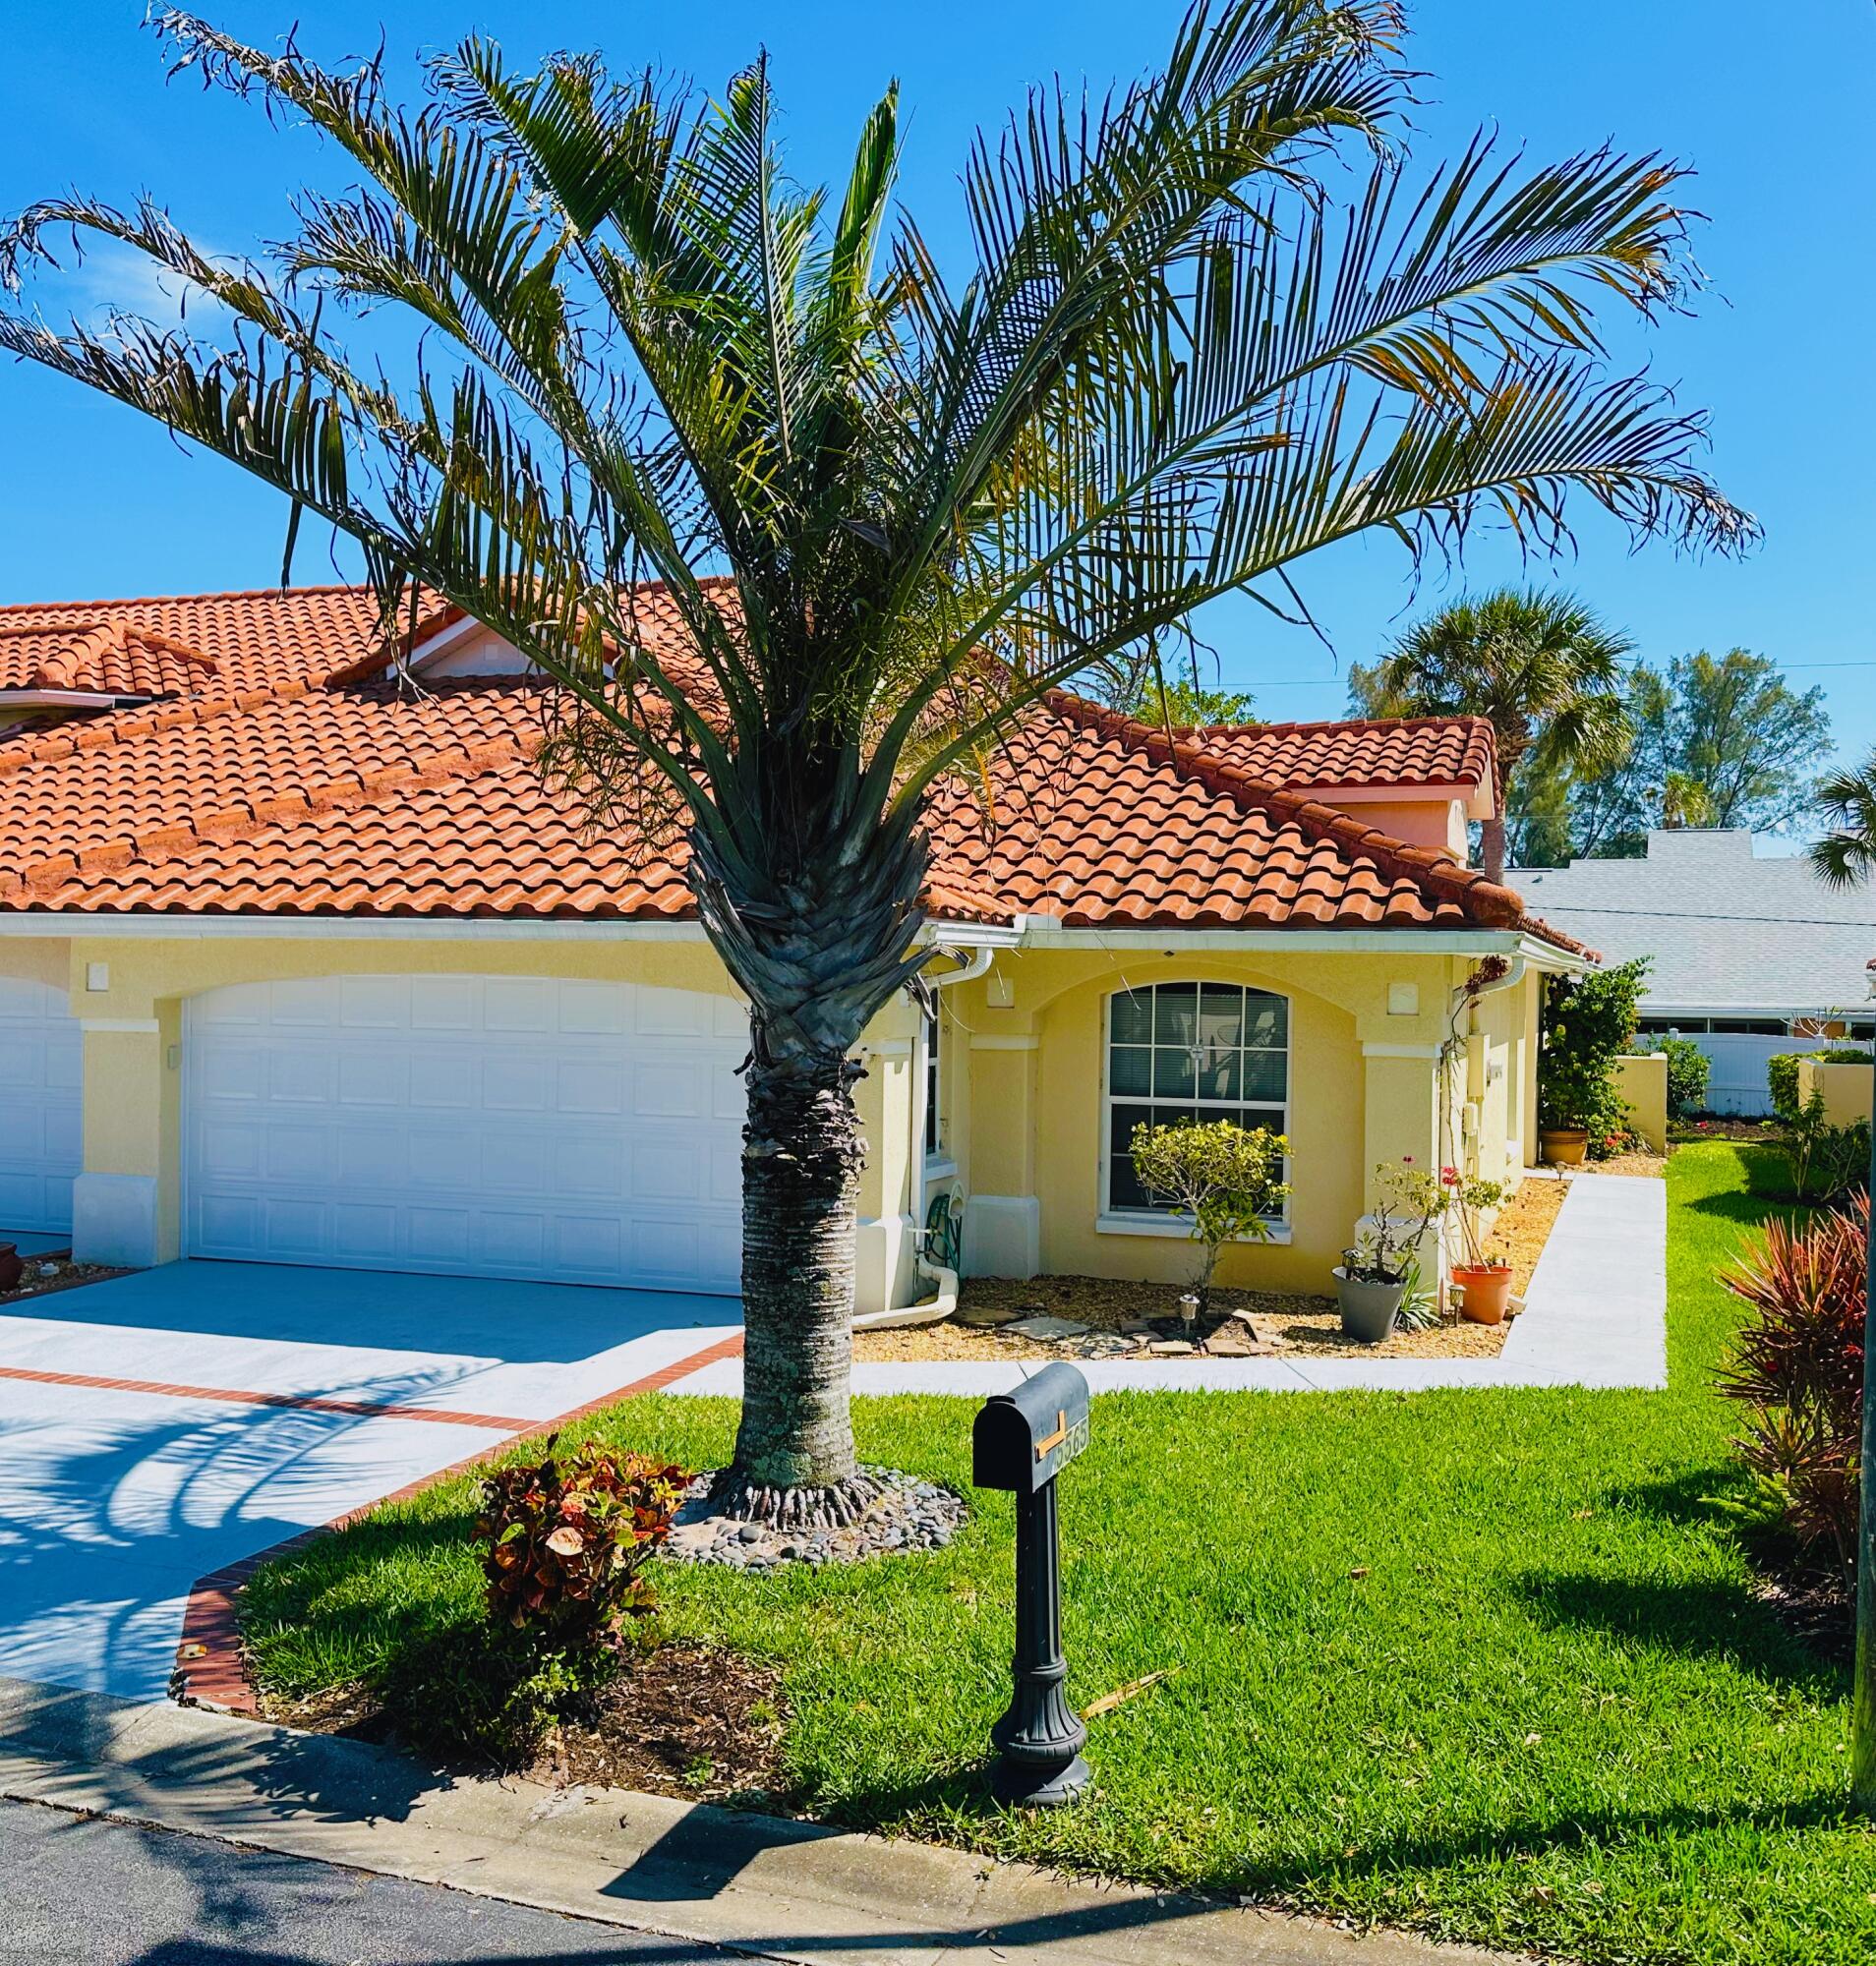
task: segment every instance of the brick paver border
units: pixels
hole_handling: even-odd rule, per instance
[[[202,1395],[376,1417],[427,1417],[515,1429],[504,1439],[317,1527],[239,1559],[197,1580],[187,1602],[170,1692],[176,1701],[239,1714],[256,1715],[259,1706],[242,1663],[237,1593],[260,1566],[353,1524],[384,1503],[401,1501],[500,1456],[522,1441],[546,1435],[621,1401],[662,1390],[702,1366],[739,1355],[744,1341],[740,1332],[545,1421],[526,1421],[456,1415],[440,1410],[417,1410],[253,1395]],[[147,1390],[196,1393],[197,1389],[144,1387]],[[93,1380],[80,1383],[122,1386],[128,1382]],[[66,1383],[65,1375],[33,1375]]]

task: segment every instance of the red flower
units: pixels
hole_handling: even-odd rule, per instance
[[[1442,1185],[1452,1186],[1459,1185],[1462,1177],[1456,1167],[1449,1165],[1442,1167],[1440,1177]]]

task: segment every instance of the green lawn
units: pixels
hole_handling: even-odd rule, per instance
[[[1525,1392],[1400,1395],[1122,1395],[1097,1402],[1092,1448],[1064,1480],[1070,1688],[1079,1703],[1166,1665],[1179,1674],[1090,1726],[1098,1797],[1070,1814],[1007,1821],[989,1810],[973,1764],[1006,1695],[1011,1630],[1011,1506],[983,1495],[971,1528],[952,1549],[844,1573],[754,1579],[667,1569],[665,1625],[779,1660],[795,1712],[788,1748],[803,1806],[832,1819],[1600,1962],[1866,1962],[1876,1955],[1876,1838],[1846,1819],[1847,1675],[1807,1654],[1757,1602],[1717,1496],[1734,1485],[1726,1446],[1731,1416],[1707,1387],[1735,1309],[1712,1276],[1763,1211],[1746,1189],[1749,1150],[1721,1143],[1683,1148],[1671,1164],[1671,1392]],[[246,1594],[247,1633],[263,1674],[299,1693],[368,1673],[415,1633],[476,1613],[478,1575],[463,1546],[470,1489],[458,1481],[264,1572]],[[966,1484],[969,1406],[933,1398],[859,1402],[865,1456]],[[728,1449],[732,1406],[667,1398],[615,1409],[599,1428],[621,1443],[708,1466]]]

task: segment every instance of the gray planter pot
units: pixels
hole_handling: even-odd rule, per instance
[[[1338,1266],[1334,1271],[1343,1334],[1357,1342],[1377,1345],[1386,1340],[1392,1333],[1396,1316],[1406,1293],[1406,1282],[1387,1284],[1362,1282],[1351,1278]]]

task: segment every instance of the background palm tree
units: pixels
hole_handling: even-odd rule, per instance
[[[1808,856],[1813,869],[1833,888],[1849,888],[1876,876],[1876,755],[1860,767],[1832,774],[1820,780],[1814,791],[1818,814],[1829,830],[1809,846]]]
[[[976,761],[1045,690],[1148,644],[1208,599],[1239,588],[1290,608],[1289,566],[1311,550],[1372,528],[1450,549],[1482,510],[1544,549],[1561,540],[1572,487],[1641,533],[1730,547],[1752,529],[1695,465],[1702,420],[1602,364],[1596,308],[1653,309],[1676,291],[1683,234],[1672,164],[1600,151],[1533,170],[1483,144],[1411,186],[1387,146],[1408,91],[1392,0],[1231,0],[1188,15],[1162,71],[1103,101],[1046,88],[966,161],[967,264],[941,269],[909,214],[890,211],[900,143],[895,90],[872,110],[838,197],[792,183],[775,145],[768,69],[758,60],[714,99],[568,55],[519,77],[480,38],[429,63],[424,107],[396,108],[380,60],[334,75],[289,46],[267,55],[173,11],[157,25],[182,67],[322,133],[360,169],[362,189],[303,196],[270,269],[214,262],[149,202],[126,213],[76,196],[34,205],[0,240],[10,286],[68,230],[128,243],[214,299],[231,324],[219,345],[133,318],[55,329],[20,307],[0,318],[0,345],[112,395],[252,472],[360,544],[390,642],[419,584],[498,630],[560,687],[548,767],[576,775],[602,817],[625,801],[681,819],[703,927],[752,1008],[744,1174],[745,1399],[725,1504],[768,1512],[780,1491],[856,1481],[848,1394],[858,1136],[852,1053],[866,1022],[923,967],[924,801],[939,777]],[[354,308],[405,314],[419,330],[394,361],[350,357],[340,328]],[[642,631],[636,582],[656,578],[693,645],[681,661]]]
[[[1559,772],[1597,773],[1618,764],[1633,736],[1622,693],[1625,663],[1634,646],[1625,636],[1608,629],[1586,606],[1566,594],[1505,588],[1476,599],[1464,598],[1415,625],[1376,665],[1350,669],[1351,706],[1366,716],[1468,715],[1488,719],[1496,733],[1496,812],[1482,828],[1481,862],[1491,880],[1502,880],[1505,863],[1505,805],[1526,761]]]

